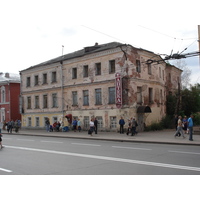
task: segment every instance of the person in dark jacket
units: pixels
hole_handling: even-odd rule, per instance
[[[95,134],[97,134],[98,122],[97,118],[95,118],[94,121]]]
[[[119,119],[120,130],[120,134],[124,134],[124,126],[125,122],[122,116],[120,120]]]

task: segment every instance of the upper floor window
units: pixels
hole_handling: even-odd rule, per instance
[[[52,106],[53,108],[58,107],[57,98],[57,94],[55,93],[53,94],[52,95]]]
[[[115,60],[110,60],[109,63],[109,73],[112,74],[110,73],[115,73]]]
[[[47,84],[47,73],[46,73],[44,74],[43,75],[43,84]]]
[[[77,79],[77,68],[72,68],[72,79]]]
[[[27,97],[27,109],[31,109],[31,97]]]
[[[152,68],[151,64],[147,64],[148,68],[148,74],[151,75],[152,73]]]
[[[139,74],[141,71],[141,67],[140,60],[136,60],[136,70]]]
[[[89,105],[89,91],[87,90],[83,90],[83,105]]]
[[[39,85],[39,76],[37,75],[33,78],[35,78],[34,82],[36,83],[34,84],[35,86]]]
[[[96,63],[95,66],[95,75],[101,75],[101,63]]]
[[[114,104],[115,102],[115,87],[109,87],[109,104]]]
[[[149,88],[149,104],[153,103],[153,88]]]
[[[84,65],[83,68],[83,77],[88,77],[89,73],[88,74],[89,69],[88,71],[88,65]]]
[[[39,96],[35,96],[35,108],[38,109],[39,107]]]
[[[57,74],[55,70],[53,73],[52,71],[52,83],[53,83],[57,82]]]
[[[43,95],[43,108],[48,108],[48,96],[47,95]]]
[[[96,105],[98,105],[102,104],[102,98],[101,89],[95,89],[95,93]]]
[[[31,77],[27,77],[26,82],[26,87],[30,87],[31,85]]]
[[[3,85],[1,88],[1,102],[4,103],[6,102],[5,87]]]

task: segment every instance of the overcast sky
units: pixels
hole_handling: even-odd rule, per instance
[[[162,0],[145,0],[141,1],[129,0],[118,1],[114,0],[103,0],[99,1],[91,0],[31,0],[0,0],[0,72],[6,72],[19,73],[19,71],[53,58],[60,56],[62,53],[62,45],[64,45],[64,54],[76,51],[88,46],[92,46],[97,42],[101,44],[115,41],[128,44],[149,50],[159,54],[170,54],[173,48],[174,53],[181,52],[187,47],[189,48],[183,53],[198,51],[198,32],[197,27],[199,18],[199,4],[197,0],[184,1],[176,0],[160,1]],[[200,70],[198,57],[194,57],[185,59],[187,66],[192,70],[191,83],[200,83]]]

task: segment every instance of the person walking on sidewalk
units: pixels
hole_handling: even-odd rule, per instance
[[[2,134],[0,132],[0,149],[3,148],[2,143]]]
[[[50,123],[49,118],[46,118],[45,124],[46,126],[46,131],[49,132],[50,132]]]
[[[177,131],[176,132],[174,136],[174,137],[178,136],[178,133],[181,133],[182,137],[185,138],[182,127],[182,117],[180,116],[179,115],[178,120]]]
[[[189,136],[189,140],[192,141],[193,141],[193,115],[190,115],[190,119],[189,117],[188,122]]]
[[[96,117],[95,116],[94,122],[95,134],[97,134],[98,125],[98,121]]]
[[[138,125],[136,120],[133,116],[132,123],[132,135],[130,136],[135,136],[133,135],[137,134],[136,128]]]
[[[120,134],[124,134],[124,126],[125,122],[122,116],[120,120],[119,119],[120,130]]]

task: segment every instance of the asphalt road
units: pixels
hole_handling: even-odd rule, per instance
[[[4,135],[3,142],[4,148],[0,150],[0,175],[180,175],[200,175],[200,148],[197,146],[190,146],[155,144],[149,144],[106,141],[79,139],[59,138],[35,136],[9,135]]]

